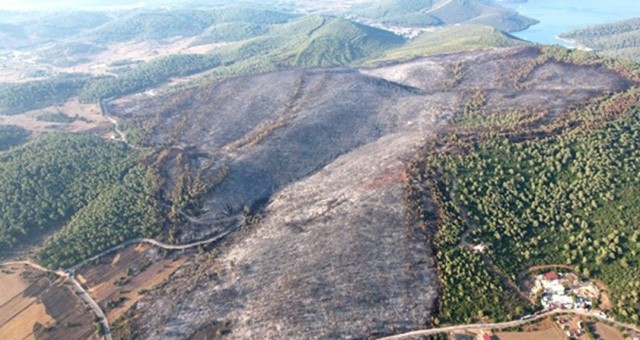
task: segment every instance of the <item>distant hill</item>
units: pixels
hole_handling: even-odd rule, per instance
[[[528,43],[496,29],[492,27],[480,25],[456,25],[421,34],[400,47],[389,51],[379,58],[372,61],[400,61],[412,59],[420,56],[424,56],[465,51],[493,48],[522,46]]]
[[[333,18],[325,21],[325,23],[310,35],[307,43],[300,48],[293,63],[296,66],[322,66],[345,65],[357,60],[367,58],[378,55],[390,48],[401,46],[406,40],[390,32],[363,25],[343,19]]]
[[[352,13],[358,16],[375,20],[386,24],[407,27],[417,27],[445,25],[460,23],[472,23],[492,26],[500,30],[509,32],[522,30],[537,23],[536,20],[519,15],[516,11],[488,2],[479,0],[386,0],[371,4],[360,5],[352,7]]]
[[[264,35],[235,43],[219,49],[214,53],[226,66],[214,71],[215,75],[223,76],[241,73],[268,71],[293,67],[319,67],[348,65],[360,61],[381,56],[385,51],[399,47],[405,43],[405,39],[388,31],[383,30],[356,23],[343,18],[322,16],[306,16],[282,25],[275,26]]]
[[[236,22],[258,24],[272,24],[285,22],[296,16],[291,14],[269,10],[256,9],[239,6],[225,6],[213,9],[199,10],[176,9],[170,10],[145,10],[137,11],[122,18],[113,21],[96,29],[89,34],[88,38],[97,42],[118,42],[136,40],[159,40],[178,36],[187,37],[201,35],[208,27],[225,23],[232,23]]]
[[[207,44],[215,42],[231,42],[244,40],[265,34],[271,27],[270,25],[245,22],[229,22],[227,23],[223,23],[210,26],[201,34],[196,39],[193,44],[198,45]]]
[[[0,12],[0,49],[22,48],[49,42],[54,40],[73,36],[105,24],[112,19],[108,14],[101,12],[77,11],[57,11],[37,13],[15,12],[6,12]]]
[[[575,30],[562,34],[559,38],[570,40],[607,55],[620,57],[632,60],[636,62],[640,62],[640,17],[607,24],[601,25]]]

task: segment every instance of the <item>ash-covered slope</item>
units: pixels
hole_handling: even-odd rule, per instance
[[[184,239],[217,232],[222,226],[214,222],[223,212],[266,200],[261,221],[226,239],[215,256],[200,256],[187,263],[178,276],[131,313],[132,332],[144,338],[185,338],[202,329],[215,329],[223,324],[232,338],[304,338],[367,337],[423,327],[429,320],[438,297],[436,274],[427,235],[405,217],[403,176],[406,164],[424,139],[443,129],[481,92],[487,93],[483,110],[495,114],[531,110],[542,111],[550,120],[597,94],[624,89],[628,84],[615,73],[599,67],[574,66],[547,60],[524,75],[520,72],[541,54],[536,48],[522,48],[434,57],[386,67],[356,71],[347,69],[294,71],[237,78],[176,94],[141,102],[121,103],[117,108],[127,123],[147,128],[145,143],[153,145],[165,144],[199,149],[198,165],[204,157],[229,167],[228,175],[203,197],[201,223],[184,227]],[[199,281],[187,273],[209,272],[208,279]]]
[[[432,126],[437,112],[422,104],[426,96],[418,90],[362,74],[354,70],[339,69],[335,70],[303,70],[231,79],[202,88],[186,91],[177,95],[145,102],[130,110],[146,114],[135,114],[129,122],[140,126],[152,121],[160,122],[149,128],[147,143],[176,145],[195,148],[218,167],[228,167],[227,176],[205,195],[201,221],[216,221],[230,212],[234,213],[268,199],[271,193],[295,181],[311,174],[341,155],[390,133],[402,130],[409,123],[427,127]],[[204,236],[186,231],[185,238],[198,238]],[[443,97],[440,106],[447,105]]]

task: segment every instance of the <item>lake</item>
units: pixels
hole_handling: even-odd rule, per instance
[[[519,4],[502,4],[502,5],[516,10],[521,14],[538,20],[540,23],[520,32],[512,33],[516,37],[538,43],[551,44],[559,44],[569,47],[569,43],[554,38],[558,35],[573,29],[616,21],[640,16],[640,1],[636,0],[529,0],[528,2]]]

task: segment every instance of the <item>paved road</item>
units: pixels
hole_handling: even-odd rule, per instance
[[[75,279],[75,273],[78,268],[87,263],[95,260],[110,253],[136,243],[146,243],[167,250],[183,250],[208,244],[218,241],[230,233],[232,229],[227,230],[227,231],[208,239],[187,244],[177,245],[166,244],[152,239],[136,239],[130,240],[106,250],[96,255],[77,264],[66,270],[52,271],[37,264],[29,261],[17,261],[0,263],[0,266],[23,265],[27,265],[41,271],[53,273],[68,280],[78,292],[78,297],[84,301],[101,321],[104,332],[104,340],[112,340],[110,328],[106,316],[100,307],[87,292]]]
[[[112,340],[110,328],[106,316],[100,307],[82,286],[75,280],[75,272],[82,266],[101,257],[130,245],[138,243],[146,243],[167,250],[183,250],[209,244],[220,240],[231,232],[232,228],[229,229],[213,237],[203,240],[181,245],[176,245],[168,244],[152,239],[141,238],[137,239],[133,239],[112,247],[65,270],[52,271],[37,264],[29,261],[16,261],[0,263],[0,266],[22,265],[26,265],[41,271],[46,272],[53,273],[68,280],[73,285],[77,292],[78,297],[84,301],[101,321],[103,328],[105,340]],[[126,136],[118,127],[118,123],[116,119],[108,115],[107,108],[104,101],[100,101],[101,108],[105,117],[111,121],[114,125],[115,132],[120,136],[120,140],[135,149],[139,148],[127,142]],[[182,212],[178,212],[190,221],[195,223],[197,220],[190,216]],[[218,222],[235,219],[238,217],[234,216],[224,219],[216,221]]]
[[[553,315],[560,314],[569,314],[595,318],[596,319],[610,323],[628,330],[634,331],[640,334],[640,329],[632,325],[625,324],[600,315],[595,312],[590,312],[583,310],[574,309],[570,310],[554,310],[534,317],[526,320],[517,320],[500,323],[478,324],[472,324],[452,326],[439,328],[420,330],[404,333],[382,338],[380,340],[388,340],[409,339],[421,336],[426,336],[459,331],[482,330],[496,330],[520,326],[530,322],[546,318]]]
[[[230,233],[233,229],[231,228],[211,238],[191,243],[180,245],[175,245],[163,243],[156,240],[143,238],[133,239],[117,245],[87,259],[71,267],[66,271],[75,273],[78,268],[101,257],[130,245],[140,243],[146,243],[167,250],[183,250],[209,244],[218,241]]]
[[[55,274],[69,281],[74,287],[77,292],[77,296],[86,303],[86,305],[90,307],[94,314],[100,319],[104,332],[104,340],[112,340],[112,338],[108,321],[105,315],[98,304],[94,301],[85,289],[76,281],[72,272],[66,272],[61,270],[55,271],[50,270],[30,261],[14,261],[12,262],[1,263],[0,266],[26,265],[41,271]]]
[[[94,313],[101,321],[103,332],[103,336],[104,340],[112,340],[110,328],[107,317],[104,313],[101,308],[82,286],[75,280],[74,274],[70,272],[68,273],[64,273],[64,275],[72,284],[78,292],[78,297],[84,301],[92,310]]]

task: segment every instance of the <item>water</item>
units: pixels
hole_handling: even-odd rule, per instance
[[[556,39],[557,35],[573,29],[594,25],[607,23],[640,16],[640,0],[528,0],[528,2],[520,4],[503,4],[503,6],[515,9],[521,14],[538,20],[540,23],[520,32],[512,33],[516,37],[538,43],[570,46],[567,42]]]

